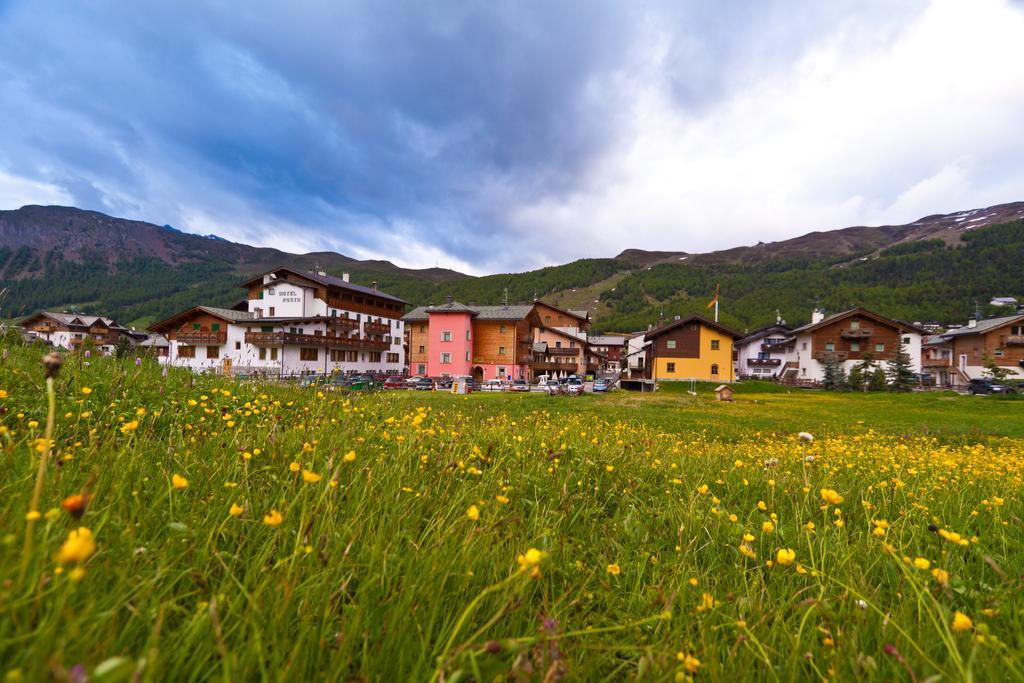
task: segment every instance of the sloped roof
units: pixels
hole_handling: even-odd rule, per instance
[[[644,339],[650,340],[682,325],[695,321],[718,331],[737,340],[743,337],[743,335],[721,324],[696,314],[692,314],[653,330],[645,334]]]
[[[1016,314],[1016,315],[985,319],[979,320],[973,328],[965,326],[955,330],[948,331],[942,334],[943,337],[949,337],[966,336],[976,334],[983,334],[1008,324],[1019,322],[1024,322],[1024,314]]]
[[[806,324],[791,331],[789,335],[793,336],[815,330],[841,319],[855,315],[859,315],[883,322],[892,326],[922,333],[921,329],[911,323],[888,318],[884,316],[860,307],[856,307],[840,312],[826,316],[820,321]]]
[[[468,306],[456,301],[449,301],[440,305],[432,305],[427,308],[427,313],[469,313],[472,315],[476,315],[476,309]]]
[[[240,286],[245,287],[271,273],[276,273],[282,271],[287,271],[326,286],[332,286],[347,289],[404,304],[409,303],[400,298],[372,288],[354,284],[335,276],[308,271],[304,271],[286,266],[281,266],[265,272],[244,282]]]
[[[593,345],[606,346],[624,346],[627,341],[627,337],[612,335],[604,335],[600,336],[591,336],[588,338],[588,342]]]
[[[741,339],[737,341],[737,344],[747,344],[759,340],[772,334],[778,332],[787,337],[793,331],[790,326],[783,324],[772,324],[757,329]]]
[[[456,310],[470,310],[478,320],[521,320],[526,318],[533,309],[533,305],[466,306],[453,301],[452,304],[462,307]],[[426,321],[430,312],[436,311],[441,312],[455,310],[448,308],[449,304],[438,306],[420,306],[405,314],[401,319],[408,322]]]
[[[89,315],[63,312],[41,311],[22,319],[21,324],[40,316],[49,318],[61,324],[66,326],[74,324],[80,324],[86,327],[90,327],[98,321],[109,328],[116,329],[125,329],[112,319],[101,316]],[[80,323],[74,323],[74,321],[79,319]]]

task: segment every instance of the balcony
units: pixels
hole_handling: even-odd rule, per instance
[[[536,360],[528,364],[533,370],[546,370],[553,371],[574,372],[579,368],[576,362],[559,362],[552,360]]]
[[[190,330],[188,331],[179,331],[176,336],[176,339],[179,344],[194,345],[222,345],[226,343],[227,339],[227,331],[214,331]]]
[[[391,328],[388,323],[366,322],[363,325],[364,334],[374,334],[385,335],[391,333]]]
[[[834,360],[837,362],[842,362],[847,360],[849,355],[848,352],[842,351],[815,351],[812,357],[820,363],[825,363],[830,360]]]
[[[550,356],[575,356],[579,354],[580,348],[575,348],[548,347],[545,353]]]
[[[385,351],[390,349],[390,342],[324,335],[303,334],[283,332],[250,332],[245,334],[245,343],[260,347],[309,346],[325,347],[335,349]]]
[[[769,359],[747,358],[747,367],[777,367],[782,364],[782,360],[777,358],[773,359],[769,358]]]
[[[1024,335],[1008,335],[1005,339],[1005,345],[1024,345]]]
[[[869,328],[846,328],[840,331],[840,337],[846,339],[865,339],[871,337],[873,333],[873,329]]]
[[[952,367],[952,358],[921,358],[921,365],[923,368],[936,367]]]
[[[760,351],[768,353],[783,353],[792,344],[785,342],[773,344],[765,343],[760,344]]]
[[[359,321],[353,318],[335,317],[331,317],[327,323],[328,328],[338,332],[350,332],[359,329]]]

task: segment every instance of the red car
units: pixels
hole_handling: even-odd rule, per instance
[[[401,389],[406,388],[406,383],[404,379],[400,377],[396,376],[390,376],[383,382],[383,389]]]

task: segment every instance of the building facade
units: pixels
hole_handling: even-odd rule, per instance
[[[122,337],[130,332],[110,318],[72,313],[45,311],[41,311],[22,320],[18,325],[36,338],[44,340],[58,348],[66,350],[75,350],[91,347],[100,353],[109,354],[113,352]]]
[[[588,337],[588,341],[593,352],[603,357],[600,370],[610,374],[618,374],[622,372],[627,352],[627,337],[623,335],[593,335]]]
[[[680,380],[731,382],[735,380],[733,357],[733,343],[744,336],[726,327],[697,314],[679,318],[645,334],[645,340],[651,342],[648,348],[646,365],[650,368],[651,378],[657,381]]]
[[[404,301],[380,291],[350,283],[347,276],[339,278],[320,271],[305,272],[281,266],[241,284],[249,292],[246,301],[232,309],[198,306],[175,315],[151,326],[151,330],[166,337],[170,346],[163,362],[204,372],[255,373],[279,376],[345,373],[401,373],[405,367],[402,316],[406,305]]]
[[[971,319],[966,326],[945,332],[940,336],[950,344],[951,358],[955,368],[954,385],[966,384],[969,380],[986,377],[985,361],[989,360],[1009,373],[1009,378],[1024,379],[1024,311],[1013,315],[979,320]]]
[[[741,379],[756,379],[775,380],[780,378],[785,367],[788,344],[785,341],[792,331],[791,327],[781,323],[777,323],[754,331],[743,338],[735,342],[734,346],[736,353],[736,375]]]

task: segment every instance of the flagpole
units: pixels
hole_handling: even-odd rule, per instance
[[[719,306],[718,301],[716,296],[715,305],[715,321],[717,324],[718,320]]]

